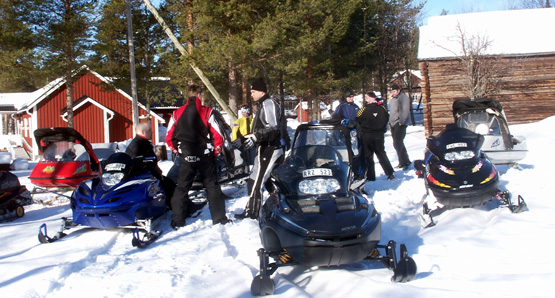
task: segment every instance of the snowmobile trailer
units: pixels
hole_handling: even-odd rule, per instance
[[[270,196],[262,206],[259,219],[260,235],[263,248],[259,249],[260,271],[251,284],[252,295],[261,295],[274,294],[274,285],[270,276],[280,267],[294,265],[317,266],[335,266],[354,263],[365,260],[378,260],[394,272],[392,280],[396,282],[405,282],[414,279],[416,274],[416,265],[413,259],[409,257],[404,243],[400,247],[400,259],[396,254],[396,243],[391,241],[386,245],[380,245],[381,231],[381,217],[370,199],[352,187],[354,175],[351,170],[351,164],[355,156],[351,146],[351,130],[331,120],[317,123],[303,124],[297,128],[291,152],[282,165],[272,172],[268,189]],[[379,249],[385,250],[386,256],[380,254]],[[270,263],[270,257],[275,261]]]
[[[498,187],[499,183],[499,174],[495,165],[489,160],[487,155],[480,149],[484,141],[484,136],[452,123],[447,125],[445,130],[440,133],[435,137],[428,138],[426,148],[425,159],[415,161],[415,167],[420,178],[424,178],[426,190],[426,198],[430,190],[440,206],[441,210],[456,208],[478,206],[483,205],[494,198],[498,198],[513,208],[514,212],[519,212],[526,208],[523,200],[519,196],[519,206],[512,206],[508,192],[501,192]],[[422,213],[430,218],[424,218],[426,228],[434,225],[429,204],[425,200]]]
[[[7,221],[22,217],[25,213],[24,206],[32,204],[33,200],[30,193],[26,188],[25,185],[21,185],[17,176],[8,171],[0,171],[0,222]]]
[[[91,144],[77,131],[72,128],[64,127],[54,127],[50,128],[38,129],[34,131],[35,140],[42,154],[41,160],[36,165],[29,176],[30,181],[35,185],[42,188],[75,188],[82,182],[98,176],[99,172],[99,161],[93,150]]]
[[[473,100],[467,99],[458,99],[453,104],[453,115],[456,122],[459,127],[466,128],[474,132],[484,136],[484,142],[481,149],[495,165],[500,165],[508,164],[515,165],[519,161],[525,158],[527,151],[526,139],[522,136],[515,137],[510,133],[507,121],[501,104],[496,99],[482,98]]]
[[[151,161],[155,158],[145,159],[141,157],[132,158],[126,153],[121,152],[111,155],[105,162],[101,176],[81,183],[74,191],[70,201],[73,219],[63,218],[60,230],[54,237],[48,237],[45,223],[39,228],[39,242],[44,243],[53,242],[67,235],[63,231],[79,225],[102,229],[110,229],[122,227],[135,229],[132,244],[141,248],[146,246],[152,242],[159,236],[160,232],[152,230],[153,221],[165,213],[166,207],[166,196],[159,180],[153,176],[144,164]],[[140,236],[140,231],[144,231],[144,235]]]

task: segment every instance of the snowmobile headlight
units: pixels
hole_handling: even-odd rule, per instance
[[[102,174],[102,183],[108,186],[113,186],[117,184],[123,179],[124,175],[125,174],[120,172],[117,172],[113,173],[106,173]]]
[[[320,178],[316,179],[305,180],[301,181],[298,186],[300,192],[306,194],[322,194],[331,193],[335,192],[340,189],[340,185],[337,179],[333,178]]]
[[[464,150],[466,151],[450,152],[445,154],[445,159],[451,161],[455,161],[469,159],[473,158],[475,155],[473,151],[469,150]]]

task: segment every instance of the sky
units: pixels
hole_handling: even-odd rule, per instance
[[[553,297],[555,274],[555,255],[551,252],[553,241],[555,226],[555,195],[552,176],[555,160],[551,157],[555,141],[553,135],[555,120],[554,116],[535,123],[509,126],[511,134],[527,141],[529,151],[518,168],[500,166],[500,188],[525,198],[529,210],[516,215],[492,202],[480,207],[449,210],[435,217],[436,226],[425,229],[421,227],[418,215],[425,192],[424,181],[416,176],[414,168],[404,171],[397,170],[395,180],[389,181],[380,166],[376,163],[376,181],[366,183],[366,192],[382,216],[381,244],[391,240],[406,244],[408,252],[418,266],[416,279],[403,285],[390,282],[392,272],[376,262],[365,261],[337,267],[281,267],[272,276],[275,286],[275,297],[420,297],[472,298],[477,297]],[[102,230],[80,227],[67,231],[69,235],[54,243],[40,245],[37,238],[39,226],[46,222],[50,236],[58,230],[61,216],[72,216],[68,200],[51,194],[34,195],[37,203],[25,207],[26,215],[13,221],[0,223],[0,297],[85,297],[89,298],[114,297],[241,297],[250,297],[251,282],[260,269],[256,250],[261,247],[257,220],[247,219],[223,226],[212,226],[208,205],[197,218],[188,219],[185,227],[177,231],[172,230],[167,217],[155,228],[164,231],[159,239],[146,249],[139,250],[131,246],[131,232],[123,229]],[[416,112],[417,125],[408,127],[405,142],[411,161],[424,158],[425,141],[423,115]],[[248,200],[246,187],[239,185],[223,185],[223,191],[231,198],[226,201],[226,212],[230,218],[242,210]],[[398,162],[388,131],[385,138],[388,156],[394,166]],[[14,171],[22,184],[33,189],[28,177],[30,170]],[[290,118],[288,129],[291,135],[299,123]],[[171,161],[163,161],[159,165],[165,173],[170,169]]]
[[[423,10],[423,24],[427,24],[427,19],[432,16],[439,16],[444,8],[449,14],[467,13],[472,12],[482,12],[500,10],[505,10],[511,0],[427,0]]]

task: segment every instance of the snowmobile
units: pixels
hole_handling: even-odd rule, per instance
[[[157,239],[161,232],[152,230],[154,220],[160,218],[166,211],[166,196],[159,180],[152,175],[146,166],[146,162],[153,162],[154,158],[146,158],[140,157],[132,158],[126,153],[120,152],[112,155],[105,162],[101,176],[83,182],[74,190],[70,202],[73,218],[62,218],[62,224],[59,232],[53,237],[48,237],[45,223],[39,229],[39,242],[44,243],[53,242],[67,235],[63,231],[79,225],[102,229],[109,229],[121,227],[134,229],[132,244],[137,247],[144,248]],[[140,236],[142,230],[145,234]]]
[[[526,156],[527,150],[526,139],[522,136],[516,137],[511,135],[509,129],[503,110],[502,106],[496,99],[481,98],[476,100],[464,99],[458,99],[453,104],[453,113],[455,121],[459,127],[466,128],[484,136],[484,143],[482,146],[482,150],[495,165],[515,165]]]
[[[30,182],[42,189],[55,188],[75,188],[82,182],[98,176],[100,167],[98,158],[95,154],[91,145],[81,134],[72,128],[64,127],[55,127],[51,128],[38,129],[34,131],[35,140],[42,154],[41,160],[36,165],[29,176]]]
[[[516,213],[524,211],[526,207],[524,200],[519,196],[517,206],[512,205],[509,192],[498,190],[499,174],[495,165],[489,160],[487,155],[480,149],[484,141],[484,137],[465,128],[458,127],[456,124],[452,123],[447,125],[445,130],[436,136],[428,138],[424,160],[417,160],[414,164],[419,178],[424,178],[426,190],[422,217],[424,227],[430,227],[435,225],[432,216],[448,209],[478,206],[483,205],[494,198],[509,206],[512,212]],[[429,203],[436,203],[426,201],[430,190],[440,206],[432,210]]]
[[[23,206],[29,205],[33,203],[33,200],[30,193],[26,188],[25,185],[21,185],[17,176],[8,171],[0,171],[0,222],[12,220],[24,216],[25,211]]]
[[[405,244],[400,245],[400,258],[397,258],[395,240],[385,245],[379,244],[381,236],[381,218],[372,201],[359,191],[360,186],[353,186],[354,174],[351,169],[355,154],[351,147],[351,130],[333,120],[300,125],[296,131],[291,152],[281,165],[273,171],[266,186],[270,196],[262,206],[259,218],[260,235],[263,248],[259,248],[260,271],[252,281],[251,288],[252,295],[264,295],[273,294],[274,286],[271,276],[279,267],[293,265],[316,266],[336,266],[354,263],[365,260],[377,260],[393,271],[392,282],[406,282],[415,278],[417,268],[415,262],[408,254]],[[386,256],[381,255],[378,249],[384,249]],[[270,263],[270,257],[275,261]]]

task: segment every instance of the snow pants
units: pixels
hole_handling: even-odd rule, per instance
[[[258,217],[262,201],[262,195],[264,183],[266,182],[275,166],[279,164],[278,162],[284,153],[282,148],[278,148],[271,146],[259,146],[257,152],[258,153],[254,161],[254,166],[251,174],[247,182],[249,197],[249,201],[245,209],[246,215],[252,218]]]
[[[197,172],[200,172],[201,179],[203,184],[206,189],[207,197],[212,220],[214,224],[219,223],[227,219],[225,212],[225,201],[222,195],[221,189],[217,182],[216,166],[214,156],[211,154],[200,157],[199,161],[190,162],[180,156],[179,174],[177,186],[171,200],[172,210],[172,220],[176,226],[181,226],[185,225],[185,219],[188,213],[188,206],[193,203],[189,198],[188,193],[192,186]]]

